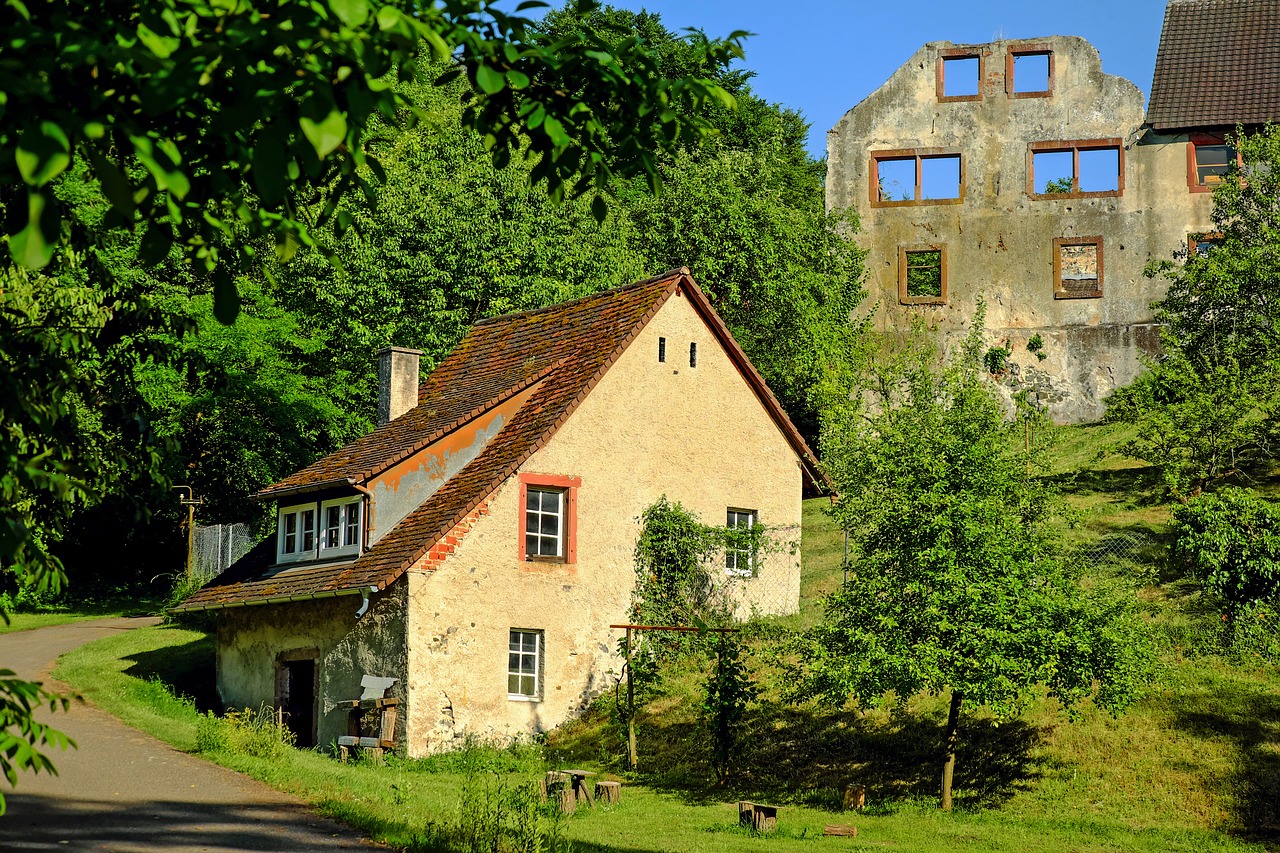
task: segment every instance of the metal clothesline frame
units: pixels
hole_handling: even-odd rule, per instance
[[[730,634],[740,632],[740,628],[715,628],[694,626],[621,624],[614,624],[609,626],[611,630],[625,629],[625,661],[627,696],[628,726],[628,759],[629,769],[635,771],[638,765],[638,757],[634,722],[635,714],[631,660],[633,631],[662,631],[682,633]]]

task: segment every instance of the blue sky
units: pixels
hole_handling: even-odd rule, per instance
[[[1002,38],[1028,38],[1052,35],[1074,35],[1086,38],[1100,51],[1104,72],[1126,77],[1148,95],[1166,0],[1078,0],[1074,3],[996,0],[916,0],[908,3],[823,0],[772,0],[612,0],[612,5],[656,11],[671,30],[697,27],[716,37],[740,28],[754,34],[746,43],[746,67],[757,73],[752,85],[758,95],[800,111],[811,124],[809,149],[817,156],[825,156],[825,133],[843,114],[880,85],[924,42],[939,40],[976,44]]]

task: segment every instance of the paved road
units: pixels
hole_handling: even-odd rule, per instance
[[[16,791],[5,790],[9,813],[0,818],[0,850],[144,851],[148,853],[187,853],[191,851],[323,851],[359,849],[369,844],[354,830],[315,815],[296,800],[244,776],[190,756],[125,725],[91,705],[75,703],[69,713],[47,717],[76,741],[80,749],[53,755],[60,775],[22,775]],[[82,644],[121,631],[154,623],[158,620],[118,618],[76,623],[0,636],[0,666],[11,668],[24,678],[49,681],[48,673],[59,655]]]

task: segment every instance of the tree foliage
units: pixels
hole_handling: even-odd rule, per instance
[[[1276,456],[1280,415],[1280,127],[1270,126],[1255,136],[1238,133],[1232,141],[1243,161],[1243,168],[1234,165],[1213,191],[1213,228],[1220,233],[1206,253],[1179,253],[1176,258],[1149,265],[1147,275],[1167,278],[1170,289],[1154,306],[1161,329],[1163,356],[1151,362],[1133,385],[1116,393],[1109,402],[1107,419],[1137,424],[1139,432],[1127,452],[1160,467],[1170,493],[1182,498],[1226,477],[1243,476]]]
[[[1009,420],[982,373],[981,309],[962,351],[939,374],[927,347],[917,347],[879,371],[874,407],[830,426],[824,437],[824,462],[839,494],[831,512],[850,538],[852,554],[845,584],[825,601],[825,618],[800,644],[803,666],[797,677],[797,695],[877,706],[891,696],[951,694],[952,711],[943,766],[943,805],[950,806],[950,776],[960,709],[984,706],[1001,719],[1017,716],[1044,687],[1068,709],[1089,698],[1113,712],[1130,704],[1142,686],[1149,649],[1131,596],[1096,583],[1087,585],[1059,555],[1051,526],[1054,498],[1044,483],[1028,475],[1020,424]]]
[[[1171,556],[1174,563],[1201,581],[1210,594],[1224,602],[1229,612],[1238,612],[1251,606],[1274,601],[1280,591],[1280,508],[1244,489],[1229,487],[1214,493],[1201,495],[1175,507],[1173,515]]]

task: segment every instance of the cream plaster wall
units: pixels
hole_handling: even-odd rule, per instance
[[[795,453],[684,296],[672,296],[554,437],[522,466],[521,472],[578,477],[577,562],[573,566],[518,561],[519,487],[514,476],[489,497],[488,510],[438,570],[415,567],[408,575],[408,750],[413,756],[441,749],[463,734],[503,737],[544,730],[564,721],[612,683],[606,671],[619,665],[614,653],[620,633],[607,626],[625,621],[633,582],[632,554],[641,511],[664,494],[698,513],[707,523],[724,524],[726,507],[751,509],[784,540],[799,543],[802,477]],[[799,557],[785,550],[767,557],[758,578],[742,585],[743,607],[774,613],[793,612],[799,604]],[[508,631],[513,628],[545,631],[543,698],[537,702],[508,700],[506,687]],[[667,338],[667,363],[657,362],[658,337]],[[689,342],[698,342],[698,367],[688,367]]]
[[[402,581],[375,595],[366,615],[356,618],[362,597],[355,595],[284,604],[249,606],[218,611],[217,674],[218,691],[225,708],[256,708],[275,704],[277,662],[281,653],[313,648],[317,650],[317,743],[325,747],[347,732],[347,711],[335,706],[337,702],[358,698],[361,693],[360,679],[366,674],[400,679],[390,693],[404,701],[406,669],[405,628],[406,584]],[[397,720],[398,737],[403,737],[404,720]]]

